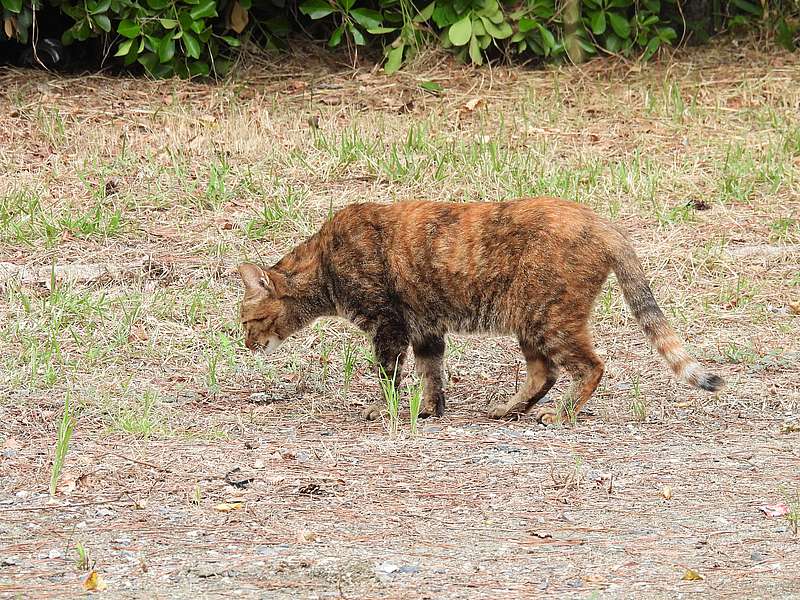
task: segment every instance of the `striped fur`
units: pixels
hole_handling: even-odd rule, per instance
[[[639,259],[628,242],[620,235],[612,246],[613,258],[612,267],[616,275],[626,301],[634,317],[641,327],[651,345],[664,359],[679,379],[697,388],[714,392],[724,387],[724,379],[707,371],[687,352],[655,300]]]
[[[562,418],[552,407],[534,407],[555,382],[561,369],[572,377],[572,410],[577,413],[597,388],[605,367],[594,351],[588,324],[596,297],[610,272],[615,271],[626,299],[648,339],[682,380],[710,392],[721,388],[722,380],[706,371],[688,355],[656,303],[636,254],[621,232],[586,206],[554,198],[536,198],[492,203],[407,202],[391,204],[364,203],[347,206],[323,224],[319,231],[268,269],[247,263],[239,266],[246,290],[240,310],[248,348],[272,351],[289,335],[321,316],[337,316],[349,319],[372,337],[378,368],[399,378],[409,345],[413,348],[425,392],[421,415],[442,415],[445,407],[442,372],[446,335],[451,332],[511,335],[517,338],[526,363],[527,379],[513,397],[490,408],[489,415],[498,418],[521,412],[533,413],[545,423]],[[367,418],[377,417],[382,400],[365,410]]]

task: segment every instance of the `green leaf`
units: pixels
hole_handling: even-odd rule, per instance
[[[532,19],[528,18],[521,18],[518,24],[519,31],[523,33],[530,31],[536,27],[538,23]]]
[[[595,35],[600,35],[604,33],[606,29],[606,19],[604,11],[600,10],[595,12],[589,13],[590,23],[592,31]]]
[[[196,20],[201,18],[217,16],[216,5],[215,0],[200,0],[202,1],[189,12],[192,19]]]
[[[616,35],[623,39],[629,37],[631,30],[629,21],[624,17],[616,13],[608,13],[608,19],[613,30]]]
[[[172,35],[165,35],[161,40],[158,49],[158,56],[160,63],[167,63],[173,59],[175,51],[175,43],[171,36]]]
[[[462,19],[451,25],[448,31],[448,36],[453,45],[458,46],[462,46],[466,44],[470,41],[472,34],[472,22],[471,15],[467,14]]]
[[[159,21],[163,28],[167,29],[171,29],[175,28],[178,24],[178,22],[177,21],[172,19],[162,18],[163,19],[159,19]]]
[[[668,43],[674,41],[677,37],[677,33],[673,28],[669,27],[658,28],[658,37],[664,42]]]
[[[153,73],[158,65],[158,57],[154,53],[148,52],[147,53],[140,55],[137,60],[145,69],[149,73]]]
[[[539,25],[539,30],[543,41],[543,45],[545,50],[545,54],[549,55],[550,51],[556,47],[556,41],[554,36],[548,29],[541,25]]]
[[[413,18],[413,22],[419,23],[424,22],[430,19],[433,14],[435,7],[435,1],[429,4],[424,8]]]
[[[380,26],[382,27],[378,27],[366,28],[367,32],[373,35],[380,35],[390,33],[395,31],[398,29],[395,27],[384,27]]]
[[[334,12],[334,8],[329,3],[322,0],[307,0],[300,5],[300,12],[310,17],[311,19],[316,20],[320,19]]]
[[[443,86],[437,82],[431,81],[426,81],[419,84],[419,87],[427,91],[437,94],[443,92]]]
[[[240,40],[233,36],[225,35],[221,38],[231,47],[239,47],[241,44]]]
[[[761,6],[757,5],[746,0],[731,0],[730,2],[740,9],[751,14],[759,17],[762,16],[762,11]]]
[[[93,15],[92,19],[94,22],[102,31],[107,32],[111,32],[111,24],[110,20],[108,16],[104,14]]]
[[[794,39],[794,35],[796,28],[792,26],[781,16],[776,28],[776,42],[782,47],[788,51],[794,51],[795,47]]]
[[[123,63],[125,66],[129,66],[133,64],[136,60],[139,54],[143,51],[144,47],[144,41],[142,37],[139,44],[137,49],[137,44],[134,43],[131,47],[128,53],[124,58]]]
[[[205,76],[209,75],[210,71],[209,65],[203,61],[193,61],[189,67],[189,71],[192,76]]]
[[[120,43],[117,51],[114,55],[115,57],[126,56],[130,50],[132,45],[133,45],[134,39],[127,39]]]
[[[1,5],[9,11],[15,13],[20,13],[22,8],[22,0],[2,0]]]
[[[643,61],[649,60],[653,56],[660,46],[661,42],[659,38],[655,37],[650,39],[642,56]]]
[[[161,10],[165,8],[171,4],[171,0],[146,0],[149,7],[155,10]],[[148,67],[144,64],[145,68]]]
[[[387,59],[384,68],[385,73],[390,74],[394,73],[399,70],[400,66],[402,65],[402,61],[404,49],[404,45],[402,44],[391,48],[387,54]]]
[[[345,13],[349,13],[351,9],[355,2],[355,0],[339,0],[341,6],[344,10]]]
[[[374,10],[363,8],[357,8],[350,11],[350,15],[363,27],[367,29],[381,26],[382,16],[379,12]]]
[[[129,20],[124,20],[119,23],[117,28],[117,32],[124,37],[129,38],[135,38],[140,34],[141,28],[139,24]]]
[[[365,45],[366,41],[361,31],[356,27],[349,23],[348,28],[353,38],[353,39],[357,45]]]
[[[621,40],[616,34],[612,33],[607,36],[605,43],[605,47],[609,52],[614,53],[618,53],[621,47]]]
[[[186,54],[190,57],[197,59],[200,57],[201,49],[199,41],[189,32],[184,30],[183,35],[183,42],[186,52]]]
[[[481,17],[481,20],[485,28],[487,33],[495,39],[505,39],[513,35],[513,31],[509,23],[503,22],[499,25],[494,24],[492,21],[485,17]]]
[[[97,5],[95,7],[91,12],[91,14],[97,14],[102,13],[107,11],[111,4],[111,0],[101,0],[101,2]]]
[[[471,59],[474,64],[480,65],[483,63],[483,59],[478,41],[475,36],[471,36],[469,43],[469,54]]]
[[[338,46],[341,42],[342,37],[343,33],[343,26],[338,26],[331,35],[328,42],[328,47],[334,47]]]

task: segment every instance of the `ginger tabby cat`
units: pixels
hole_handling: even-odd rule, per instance
[[[446,407],[441,372],[447,332],[511,335],[517,338],[527,366],[527,379],[513,397],[490,408],[490,416],[499,418],[527,411],[546,424],[566,418],[565,405],[574,417],[592,396],[603,374],[604,365],[594,352],[588,325],[596,297],[611,270],[615,273],[629,307],[650,342],[680,379],[695,387],[714,392],[724,385],[723,379],[707,371],[688,354],[656,303],[640,262],[623,233],[584,205],[549,197],[504,202],[459,204],[416,201],[391,204],[362,203],[345,207],[324,224],[319,231],[267,270],[247,262],[238,267],[246,289],[240,310],[248,349],[274,351],[285,339],[320,316],[343,316],[371,335],[378,364],[398,382],[409,344],[413,348],[419,375],[424,383],[424,398],[420,416],[442,415]],[[563,407],[535,406],[554,384],[561,368],[573,379]],[[379,401],[364,410],[367,419],[377,418],[384,403]]]

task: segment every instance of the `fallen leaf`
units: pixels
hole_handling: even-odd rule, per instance
[[[4,31],[6,35],[9,39],[13,38],[15,33],[15,21],[14,17],[8,17],[4,18]]]
[[[138,324],[131,327],[128,337],[128,342],[130,343],[138,341],[146,341],[150,338],[144,326],[140,324]]]
[[[790,511],[789,507],[784,503],[777,503],[775,504],[763,505],[759,507],[759,510],[769,517],[778,517],[787,515]]]
[[[672,498],[673,494],[671,486],[667,485],[666,485],[662,487],[661,494],[664,499],[669,500]]]
[[[695,570],[691,569],[687,569],[683,575],[681,579],[687,581],[696,581],[705,579],[705,577]]]
[[[485,100],[482,98],[473,98],[464,103],[462,107],[462,111],[472,112],[481,106],[485,104]]]
[[[83,581],[83,590],[92,592],[108,590],[108,587],[101,575],[95,571],[91,571]]]
[[[419,87],[429,92],[436,94],[443,92],[443,86],[437,82],[431,81],[426,81],[419,84]]]
[[[785,434],[790,433],[795,433],[800,432],[800,419],[796,419],[783,422],[780,427],[780,432]]]
[[[238,1],[233,3],[230,13],[229,22],[230,28],[238,34],[244,30],[249,21],[249,16],[247,10],[243,8]]]
[[[311,531],[305,529],[298,532],[297,538],[299,543],[306,543],[313,542],[317,540],[317,534]]]
[[[234,502],[232,503],[223,503],[217,504],[214,508],[218,511],[224,512],[228,512],[242,508],[245,504],[241,502]]]
[[[792,314],[796,315],[800,315],[800,301],[795,302],[790,300],[787,304],[789,309]]]

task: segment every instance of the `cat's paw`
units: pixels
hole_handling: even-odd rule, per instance
[[[420,409],[419,418],[440,417],[444,416],[444,405],[442,402],[441,404],[434,402],[426,402]]]
[[[488,413],[488,417],[495,419],[502,419],[517,418],[518,416],[513,409],[513,407],[509,407],[506,403],[501,403],[489,408]]]
[[[553,425],[561,422],[562,420],[559,412],[554,406],[540,406],[542,407],[537,407],[527,413],[534,417],[539,422],[545,425]]]
[[[370,421],[379,419],[382,413],[385,409],[385,404],[378,402],[376,402],[363,409],[362,414],[363,419]]]

